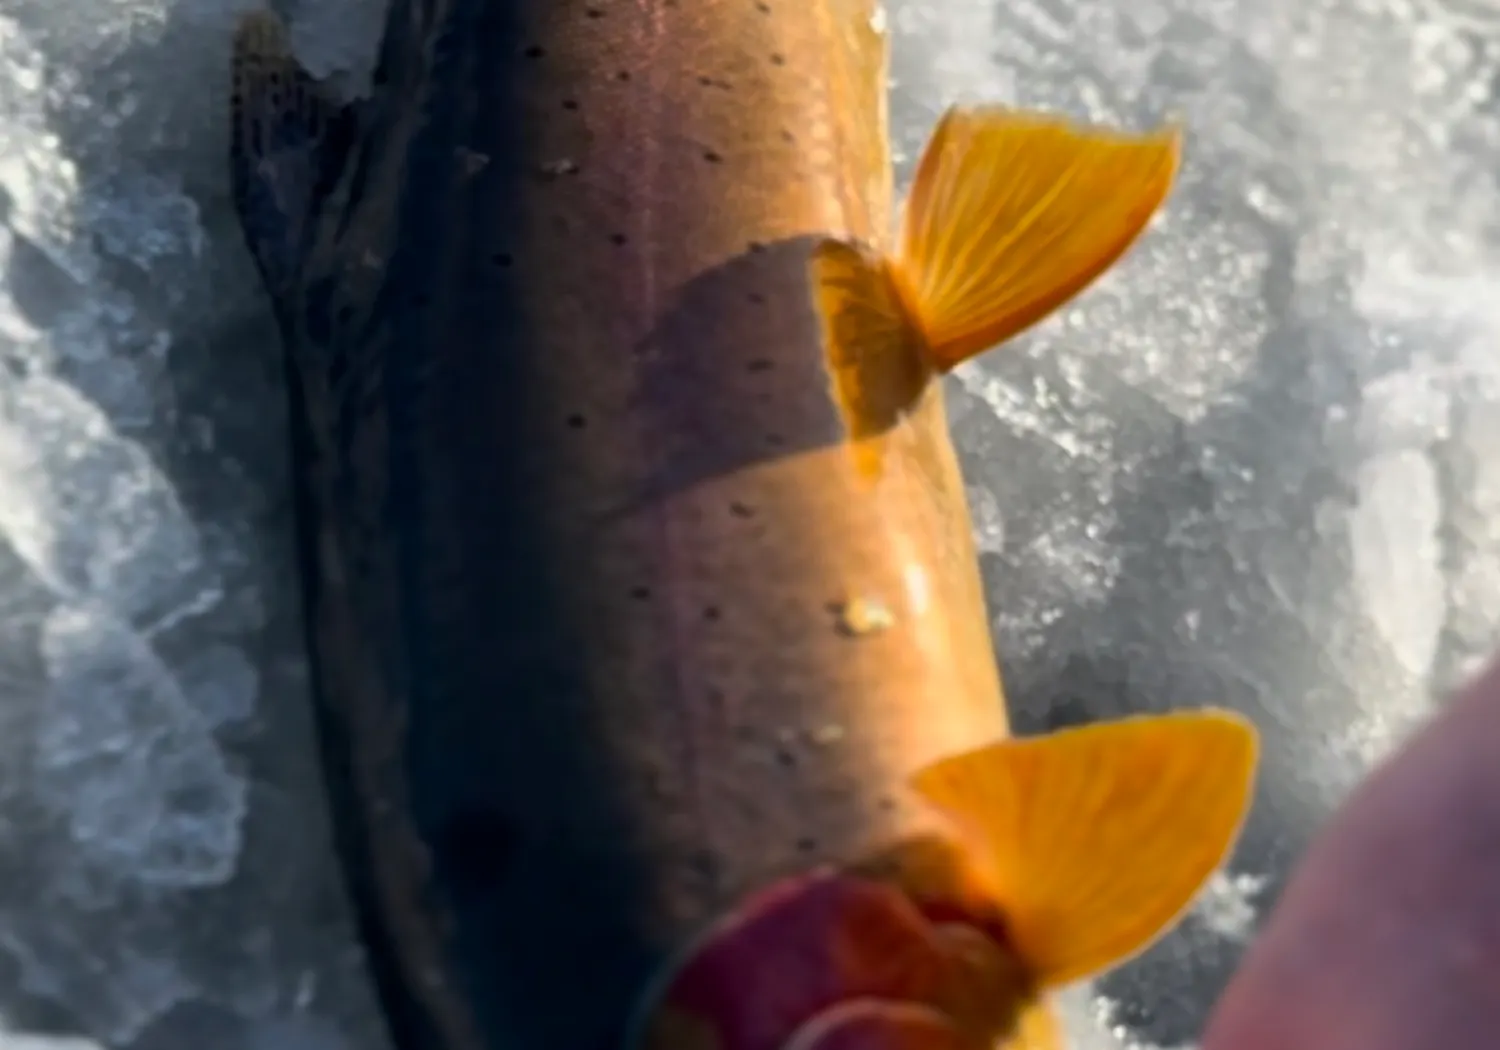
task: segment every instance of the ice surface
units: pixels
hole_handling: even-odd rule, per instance
[[[1084,299],[1019,342],[953,378],[952,400],[1009,688],[1025,728],[1128,710],[1211,701],[1242,706],[1266,729],[1269,754],[1258,807],[1239,855],[1175,936],[1121,973],[1066,1000],[1081,1050],[1186,1048],[1288,867],[1330,805],[1495,643],[1500,622],[1500,191],[1500,10],[1485,0],[903,0],[892,2],[895,144],[904,175],[940,107],[956,98],[1013,100],[1136,125],[1179,114],[1190,131],[1182,183],[1151,237]],[[310,748],[290,567],[274,335],[227,206],[223,158],[227,37],[240,0],[0,0],[0,686],[0,1050],[84,1050],[95,1045],[246,1050],[340,1050],[381,1045],[327,848]],[[362,79],[376,35],[381,0],[305,0],[291,9],[296,45],[315,71]]]
[[[0,0],[0,484],[0,972],[0,1050],[81,1050],[89,1046],[326,1048],[379,1045],[339,889],[332,875],[310,752],[301,650],[292,609],[274,337],[228,212],[223,165],[227,38],[236,10],[232,3],[129,1],[59,5],[47,0]]]
[[[1088,0],[918,0],[893,5],[898,142],[908,170],[933,116],[951,99],[999,98],[1142,126],[1175,114],[1190,132],[1180,186],[1151,236],[1091,293],[1025,338],[955,376],[952,403],[969,480],[985,491],[977,509],[997,639],[1022,727],[1180,703],[1227,702],[1250,712],[1268,733],[1268,756],[1257,808],[1230,876],[1215,885],[1181,932],[1070,1006],[1080,1046],[1190,1047],[1251,928],[1327,808],[1495,644],[1500,617],[1500,262],[1496,172],[1500,157],[1500,6],[1432,0],[1135,0],[1094,4]]]

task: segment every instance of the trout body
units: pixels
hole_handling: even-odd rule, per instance
[[[242,222],[281,321],[291,393],[306,606],[323,748],[343,859],[376,975],[401,1050],[499,1050],[612,1046],[646,981],[710,921],[761,886],[819,865],[847,865],[943,826],[940,814],[906,786],[916,771],[1005,736],[1006,724],[963,490],[934,375],[992,342],[1035,319],[1017,307],[1004,324],[928,339],[954,311],[921,279],[922,245],[904,270],[893,265],[881,30],[870,0],[393,0],[372,100],[341,108],[294,64],[282,28],[268,15],[250,15],[236,40],[234,181]],[[1142,226],[1166,187],[1129,232],[1062,276],[1086,283]]]

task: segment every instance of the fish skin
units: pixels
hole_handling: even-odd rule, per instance
[[[612,1046],[643,983],[685,938],[752,888],[819,862],[841,863],[931,825],[931,815],[900,789],[913,769],[1005,733],[1005,717],[963,491],[935,385],[886,447],[875,483],[856,472],[830,390],[806,262],[826,236],[882,245],[890,210],[882,44],[866,0],[515,0],[394,0],[372,101],[349,111],[323,105],[308,87],[318,138],[234,157],[240,215],[281,322],[291,399],[305,598],[323,752],[343,858],[379,987],[401,1050]],[[852,601],[885,609],[880,629],[850,633],[839,610]]]

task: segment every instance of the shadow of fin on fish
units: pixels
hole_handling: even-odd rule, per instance
[[[1173,125],[1143,135],[1080,126],[1058,117],[1000,107],[950,108],[934,131],[915,174],[894,252],[887,256],[863,245],[830,239],[815,251],[811,265],[816,298],[824,323],[828,362],[848,434],[857,443],[887,430],[916,402],[930,379],[1031,327],[1081,292],[1125,253],[1163,203],[1173,184],[1180,154],[1180,131]]]
[[[306,252],[314,213],[341,172],[355,133],[354,110],[340,105],[296,62],[286,27],[274,13],[260,9],[243,16],[233,40],[232,77],[231,175],[234,200],[249,247],[272,293],[283,292],[295,281]]]

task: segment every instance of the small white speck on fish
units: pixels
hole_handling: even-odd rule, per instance
[[[883,601],[871,598],[854,598],[839,604],[836,609],[837,625],[840,632],[850,637],[862,637],[879,633],[893,626],[895,622],[895,615]]]
[[[570,159],[559,159],[545,163],[541,167],[541,173],[552,178],[576,173],[579,169],[578,164]]]
[[[843,740],[846,734],[843,726],[833,723],[828,723],[812,730],[809,734],[814,744],[825,747],[834,745]]]

